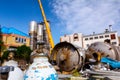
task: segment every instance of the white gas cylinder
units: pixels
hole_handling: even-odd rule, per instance
[[[18,67],[18,63],[17,62],[13,60],[10,60],[6,62],[2,65],[5,66],[13,66],[14,67],[14,71],[10,71],[8,75],[9,75],[7,80],[23,80],[24,78],[24,74],[20,68]]]
[[[24,79],[25,80],[58,80],[58,77],[57,73],[53,67],[48,61],[48,58],[44,56],[45,57],[35,57],[32,64],[31,64],[25,74]]]

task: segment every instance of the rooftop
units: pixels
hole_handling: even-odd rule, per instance
[[[14,34],[22,36],[29,37],[29,35],[25,33],[23,33],[23,32],[16,29],[12,27],[9,28],[5,27],[1,27],[1,30],[2,34]]]
[[[106,32],[100,33],[95,33],[88,35],[84,35],[84,37],[94,36],[99,35],[107,34],[112,33],[116,33],[118,31],[110,31]]]

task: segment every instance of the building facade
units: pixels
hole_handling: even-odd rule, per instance
[[[75,34],[61,36],[60,38],[60,42],[64,42],[65,41],[71,43],[75,45],[78,45],[79,47],[83,47],[83,37],[82,33],[73,33]]]
[[[109,41],[110,39],[110,43],[116,46],[120,45],[119,44],[119,41],[117,32],[115,31],[109,31],[111,32],[106,32],[98,34],[88,35],[84,36],[83,39],[83,43],[84,43],[83,47],[85,48],[89,47],[91,43],[98,42],[103,42],[108,39]]]
[[[24,45],[29,46],[30,44],[30,39],[28,35],[14,28],[12,28],[2,27],[1,30],[1,34],[0,34],[2,38],[1,39],[7,49],[14,49],[19,46]]]
[[[82,35],[82,33],[77,33],[69,35],[65,35],[60,37],[60,42],[62,42],[66,41],[76,45],[83,48],[87,49],[91,44],[91,43],[98,42],[103,42],[108,39],[109,41],[110,39],[111,44],[116,45],[114,46],[118,46],[119,45],[119,41],[117,32],[115,31],[110,31],[106,30],[105,32],[97,34],[93,33],[92,35]]]

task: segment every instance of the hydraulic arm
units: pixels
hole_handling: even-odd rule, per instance
[[[54,43],[50,29],[50,27],[48,23],[43,9],[42,5],[41,0],[38,0],[41,11],[42,15],[45,25],[48,36],[48,39],[52,49],[53,47],[54,49]]]

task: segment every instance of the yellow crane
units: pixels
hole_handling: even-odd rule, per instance
[[[50,44],[52,49],[54,48],[54,43],[50,29],[50,27],[48,23],[45,15],[44,10],[42,6],[41,0],[38,0],[39,6],[41,10],[42,16],[45,24],[46,30],[48,36],[48,40]]]

